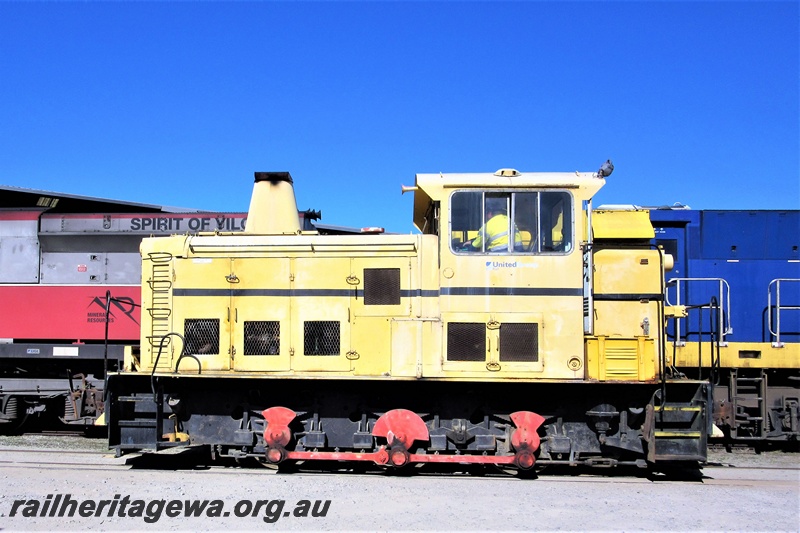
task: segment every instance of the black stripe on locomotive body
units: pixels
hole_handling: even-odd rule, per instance
[[[422,234],[324,238],[251,212],[262,204],[281,208],[277,196],[289,192],[292,182],[281,175],[257,174],[249,220],[259,220],[259,230],[239,236],[224,234],[143,241],[145,319],[140,356],[126,360],[127,370],[110,377],[110,443],[120,453],[188,445],[211,446],[218,455],[280,463],[287,461],[365,461],[396,468],[411,463],[464,463],[532,468],[534,463],[603,466],[625,464],[645,467],[672,461],[694,463],[705,460],[710,390],[707,381],[668,376],[663,345],[663,254],[648,243],[654,234],[644,211],[591,213],[590,199],[604,183],[603,173],[519,173],[506,169],[494,174],[417,175],[414,220]],[[493,219],[508,230],[506,243],[489,239],[479,226]]]
[[[686,208],[662,208],[649,211],[656,232],[652,243],[662,246],[675,259],[675,267],[667,276],[667,299],[669,304],[685,306],[685,316],[671,323],[667,329],[668,351],[672,364],[685,375],[697,378],[709,378],[717,385],[714,390],[714,422],[728,440],[749,444],[770,441],[797,441],[800,436],[800,246],[800,210],[694,210]]]
[[[537,288],[515,287],[443,287],[440,291],[441,295],[450,296],[539,296],[566,297],[583,297],[583,290],[580,288],[553,288],[541,287]]]
[[[406,298],[420,297],[427,298],[437,298],[443,295],[448,296],[487,296],[491,295],[522,296],[582,297],[583,293],[582,289],[558,288],[526,288],[504,287],[446,287],[439,290],[427,290],[417,289],[400,291],[401,297]],[[333,296],[345,297],[354,295],[363,298],[364,289],[207,289],[175,288],[172,293],[174,297],[219,297],[223,296],[250,297],[300,297]],[[607,299],[641,299],[646,298],[656,300],[660,299],[661,295],[625,295],[619,298],[612,295]]]

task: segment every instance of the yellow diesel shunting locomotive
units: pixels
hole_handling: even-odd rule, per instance
[[[417,463],[500,464],[522,470],[545,464],[604,465],[705,461],[710,391],[705,381],[670,378],[665,372],[664,339],[664,272],[671,258],[649,244],[654,234],[646,211],[593,211],[590,202],[614,167],[608,162],[596,173],[523,173],[510,169],[484,174],[418,174],[414,188],[414,221],[421,235],[320,235],[299,230],[292,180],[288,173],[258,173],[245,232],[172,236],[143,240],[142,348],[127,358],[124,372],[109,376],[110,445],[120,453],[193,445],[209,446],[215,455],[277,463],[320,460],[361,461],[396,467]]]

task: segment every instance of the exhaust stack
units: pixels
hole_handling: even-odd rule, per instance
[[[255,182],[244,233],[253,234],[268,234],[272,235],[285,234],[295,234],[301,231],[295,195],[293,188],[293,181],[289,172],[255,172]]]

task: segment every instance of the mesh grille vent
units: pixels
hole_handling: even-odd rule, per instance
[[[280,323],[277,321],[244,321],[244,355],[278,355],[280,352]]]
[[[486,357],[486,327],[484,323],[465,323],[451,322],[447,324],[447,359],[450,361],[484,361]]]
[[[304,355],[325,355],[340,355],[340,323],[337,321],[308,321],[304,323]]]
[[[184,323],[185,353],[190,354],[219,354],[219,340],[220,330],[219,319],[187,319]]]
[[[499,359],[502,362],[538,362],[538,324],[534,323],[503,323],[500,328],[499,345],[500,350]]]
[[[401,303],[400,280],[400,268],[387,268],[385,269],[364,269],[364,301],[365,305],[398,305]]]

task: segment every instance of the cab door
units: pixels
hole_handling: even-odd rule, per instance
[[[231,343],[230,347],[233,371],[286,371],[290,369],[291,300],[290,295],[291,272],[289,258],[234,258],[231,265]]]

